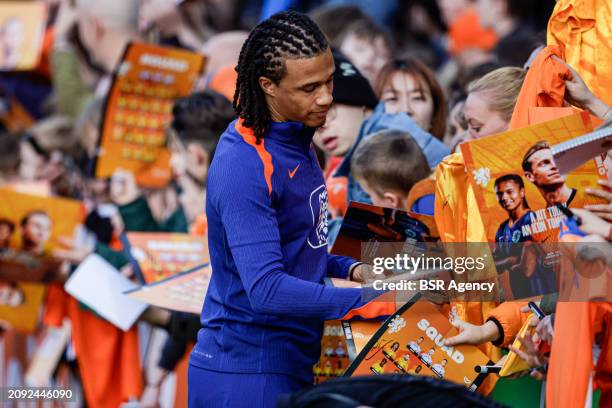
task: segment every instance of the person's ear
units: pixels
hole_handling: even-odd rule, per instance
[[[526,178],[531,182],[534,183],[535,179],[533,173],[525,171],[524,173]]]
[[[383,195],[384,200],[390,207],[400,209],[404,209],[404,201],[402,197],[398,194],[394,192],[385,192]]]
[[[207,151],[201,146],[198,144],[192,144],[189,148],[190,151],[194,158],[197,165],[200,166],[204,166],[208,165],[209,156]]]
[[[273,97],[275,97],[277,93],[277,86],[271,79],[264,76],[260,76],[258,81],[261,88],[266,95]]]
[[[83,22],[93,28],[92,29],[96,40],[98,40],[102,39],[105,35],[107,30],[104,24],[101,20],[94,16],[91,16],[86,20]]]

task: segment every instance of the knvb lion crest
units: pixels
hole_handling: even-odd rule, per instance
[[[311,193],[310,198],[310,203],[313,220],[313,224],[314,228],[308,239],[308,244],[313,248],[319,248],[327,245],[328,241],[328,217],[327,213],[328,209],[328,201],[327,190],[323,184]]]

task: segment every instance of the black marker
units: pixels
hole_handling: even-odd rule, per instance
[[[537,304],[533,302],[529,302],[528,305],[532,312],[541,320],[546,316],[543,311],[539,308]]]
[[[474,370],[478,373],[487,373],[485,374],[494,373],[498,373],[500,372],[502,367],[501,366],[489,365],[484,365],[480,366],[475,366]]]
[[[561,204],[557,204],[556,207],[569,219],[573,219],[576,223],[578,226],[582,225],[582,221],[580,217],[575,214],[566,206]]]

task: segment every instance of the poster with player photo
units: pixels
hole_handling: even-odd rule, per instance
[[[566,174],[561,173],[553,155],[555,147],[593,130],[590,116],[584,112],[567,116],[531,126],[468,142],[461,145],[469,180],[473,188],[488,241],[496,243],[493,255],[501,281],[507,281],[505,292],[506,299],[526,297],[556,292],[559,286],[555,268],[559,261],[558,241],[560,224],[566,219],[566,208],[580,208],[587,204],[602,203],[601,199],[585,194],[585,187],[598,188],[597,179],[607,179],[607,173],[601,157],[597,156]]]

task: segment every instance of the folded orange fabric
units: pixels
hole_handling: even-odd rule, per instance
[[[612,3],[608,0],[558,0],[548,23],[547,44],[560,46],[565,56],[565,61],[575,69],[594,93],[608,105],[612,105],[612,24]]]
[[[557,46],[547,46],[540,52],[532,63],[527,73],[516,104],[513,113],[509,126],[510,129],[515,129],[531,125],[529,118],[529,109],[535,107],[553,107],[557,108],[563,106],[565,87],[565,80],[571,79],[571,71],[564,65],[551,57],[556,56],[563,59],[563,53],[561,47]]]

